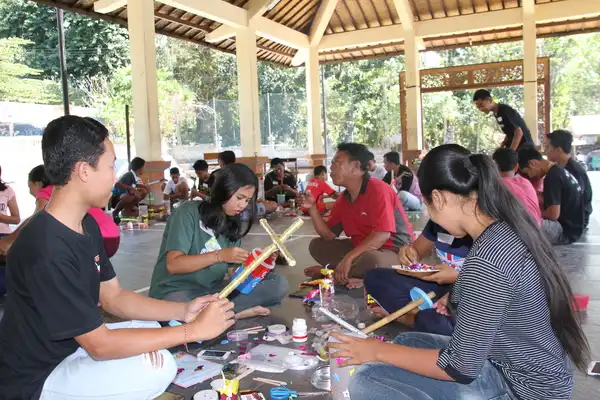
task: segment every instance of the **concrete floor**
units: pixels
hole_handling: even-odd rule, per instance
[[[583,241],[574,245],[556,248],[557,253],[568,274],[575,292],[585,293],[592,296],[588,311],[582,314],[585,330],[592,349],[593,359],[600,359],[600,271],[600,201],[595,206],[597,216],[592,215],[591,229]],[[156,224],[150,229],[143,231],[123,232],[121,248],[112,261],[122,286],[146,295],[160,244],[164,224]],[[277,266],[276,271],[288,279],[292,291],[305,279],[303,272],[304,267],[314,265],[314,261],[308,252],[309,241],[317,235],[309,219],[305,219],[305,224],[286,245],[299,263],[296,267]],[[286,298],[281,306],[273,310],[272,316],[259,319],[239,321],[237,328],[253,326],[257,323],[264,326],[276,323],[283,323],[290,327],[294,317],[306,317],[312,326],[319,326],[310,320],[310,314],[301,303],[300,299]],[[317,391],[308,381],[313,371],[301,372],[289,371],[285,373],[272,375],[256,372],[241,382],[241,389],[262,389],[267,398],[269,387],[253,381],[252,377],[261,376],[288,382],[290,388],[300,391]],[[587,400],[600,399],[600,379],[586,376],[576,372],[574,400]],[[248,249],[265,246],[270,243],[268,238],[260,226],[255,225],[250,233],[244,240],[243,246]],[[172,385],[167,391],[184,395],[188,400],[199,390],[209,388],[208,383],[203,383],[187,389],[182,389]],[[236,349],[234,345],[220,346],[221,337],[210,343],[190,345],[190,350],[194,352],[202,348],[227,348]],[[272,228],[280,234],[293,220],[289,218],[282,217],[271,221]],[[426,221],[426,217],[410,220],[416,231],[420,231]],[[393,324],[383,333],[390,338],[403,329]],[[362,289],[353,291],[349,294],[362,304]],[[363,312],[360,319],[368,324],[370,320],[367,313]],[[329,399],[329,395],[317,398]],[[0,303],[0,319],[2,314],[2,307]]]

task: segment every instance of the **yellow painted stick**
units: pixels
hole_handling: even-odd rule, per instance
[[[371,325],[367,327],[362,330],[363,333],[368,334],[382,327],[395,320],[418,307],[425,301],[421,298],[416,300],[409,303],[408,304],[392,314],[391,314]],[[432,291],[427,294],[428,297],[432,299],[437,295]]]
[[[226,298],[230,294],[266,259],[279,248],[281,250],[282,248],[286,250],[283,244],[290,236],[302,226],[304,222],[302,219],[298,218],[278,239],[277,244],[271,244],[263,249],[261,255],[257,258],[248,266],[219,293],[219,298],[222,299]],[[264,227],[265,222],[260,222]],[[296,262],[292,257],[292,261]]]

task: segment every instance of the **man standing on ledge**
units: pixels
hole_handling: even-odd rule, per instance
[[[315,199],[310,196],[304,198],[303,207],[308,208],[315,228],[320,237],[312,240],[309,247],[310,255],[321,265],[329,265],[335,269],[335,282],[350,287],[362,287],[362,279],[368,270],[378,267],[390,267],[398,263],[398,249],[412,241],[413,234],[403,209],[395,193],[389,185],[380,180],[369,177],[368,164],[371,158],[369,151],[364,145],[355,143],[339,144],[331,166],[331,175],[334,185],[347,188],[337,200],[328,221],[324,220],[315,204]],[[305,274],[312,277],[319,277],[321,266],[306,268]],[[344,231],[349,239],[335,239]]]
[[[499,126],[506,136],[500,147],[510,148],[515,151],[526,145],[533,145],[533,142],[530,131],[521,115],[513,108],[508,105],[500,103],[496,103],[493,99],[489,91],[484,89],[480,89],[475,92],[473,99],[476,107],[482,112],[486,114],[493,112],[496,120]]]

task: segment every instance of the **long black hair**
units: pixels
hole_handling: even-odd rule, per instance
[[[44,188],[50,185],[50,181],[45,171],[45,168],[43,164],[35,167],[29,172],[28,177],[28,181],[35,183],[39,182],[42,184],[42,188]]]
[[[258,179],[255,173],[248,166],[241,164],[230,164],[218,170],[215,181],[211,189],[211,193],[210,200],[201,202],[199,206],[200,216],[201,221],[207,228],[212,229],[217,237],[223,235],[231,241],[237,241],[244,237],[251,229],[256,207],[256,202],[258,187]],[[240,215],[232,216],[226,215],[223,209],[223,205],[235,194],[238,189],[252,185],[255,189],[254,194],[247,208],[248,214],[248,220],[243,222]]]
[[[454,144],[446,144],[434,148],[424,157],[418,172],[421,192],[426,201],[431,202],[433,190],[443,190],[466,197],[475,192],[477,196],[477,205],[480,211],[492,218],[508,223],[520,237],[533,256],[543,283],[550,313],[552,326],[568,355],[580,370],[585,370],[590,351],[588,342],[582,330],[579,319],[575,315],[571,307],[573,297],[570,285],[558,262],[549,242],[543,235],[534,220],[524,209],[503,183],[495,164],[489,156],[481,154],[472,154],[464,147]]]
[[[0,168],[0,192],[5,191],[7,189],[7,185],[2,181],[1,176],[1,166]]]

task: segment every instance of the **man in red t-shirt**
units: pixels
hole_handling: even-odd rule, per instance
[[[327,182],[327,168],[324,166],[316,166],[313,171],[313,178],[308,182],[305,190],[306,194],[310,194],[315,200],[318,211],[322,214],[333,208],[334,202],[324,202],[324,197],[331,197],[337,200],[338,194]],[[308,208],[300,207],[303,214],[307,215],[310,213]]]
[[[368,173],[369,152],[365,145],[354,143],[345,143],[339,145],[331,166],[331,175],[334,185],[347,188],[338,198],[328,221],[324,221],[317,208],[315,200],[310,194],[304,197],[303,206],[308,209],[316,230],[320,237],[311,241],[309,251],[312,257],[321,265],[329,265],[336,270],[335,275],[336,283],[356,287],[360,286],[365,272],[376,267],[389,267],[398,263],[398,249],[412,240],[413,234],[403,209],[395,193],[386,183],[370,177]],[[320,276],[320,266],[305,269],[307,276]],[[336,239],[343,231],[350,239]]]

